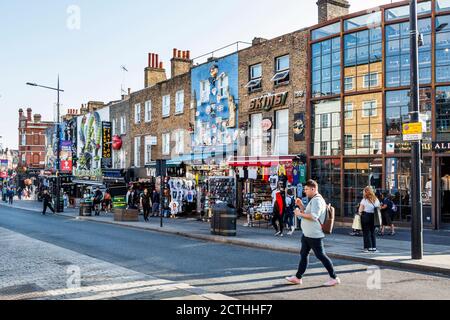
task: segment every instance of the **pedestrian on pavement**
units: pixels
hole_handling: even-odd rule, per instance
[[[94,192],[93,204],[94,208],[95,216],[99,216],[100,215],[101,205],[103,198],[103,194],[97,186],[95,193]]]
[[[170,191],[167,187],[166,189],[164,189],[162,201],[163,217],[168,218],[171,213],[170,202],[171,204],[172,198],[170,194]]]
[[[320,260],[329,273],[330,280],[323,285],[328,287],[335,286],[341,283],[337,276],[332,262],[325,252],[323,240],[324,241],[325,235],[322,229],[322,223],[326,220],[327,206],[324,198],[320,195],[317,182],[313,180],[308,180],[305,187],[305,192],[310,201],[306,208],[304,206],[300,198],[296,200],[296,204],[295,215],[302,217],[301,226],[303,233],[301,244],[300,261],[298,270],[296,275],[285,279],[291,284],[300,285],[303,283],[303,277],[307,269],[309,261],[309,256],[312,249],[317,259]]]
[[[14,191],[12,188],[8,188],[8,194],[7,192],[8,197],[8,201],[10,205],[13,205],[13,200],[15,192]]]
[[[295,198],[294,198],[292,189],[288,189],[286,199],[285,221],[284,221],[287,226],[289,230],[288,235],[292,235],[293,234],[295,230],[294,221]]]
[[[43,210],[42,214],[45,215],[46,213],[47,208],[48,208],[54,213],[56,212],[52,206],[51,201],[52,203],[52,198],[48,191],[49,190],[44,190],[43,197]]]
[[[272,224],[276,232],[275,235],[276,236],[284,237],[283,233],[284,215],[286,207],[285,204],[286,203],[285,196],[285,192],[283,188],[282,183],[279,183],[277,189],[273,192],[272,196],[273,200],[273,211]]]
[[[395,235],[395,226],[393,222],[393,212],[394,204],[389,193],[388,192],[384,192],[381,197],[381,205],[382,223],[381,230],[379,234],[380,236],[384,236],[385,227],[390,227],[391,232],[390,233],[391,237]]]
[[[378,214],[377,211],[380,206],[380,202],[373,191],[372,187],[369,186],[364,189],[363,194],[363,198],[360,204],[359,208],[359,212],[361,216],[361,220],[364,242],[364,253],[370,253],[368,252],[376,253],[377,251],[376,241],[375,226],[375,214]]]
[[[2,200],[6,203],[8,202],[7,195],[8,191],[6,185],[4,185],[2,189]]]
[[[149,221],[149,216],[151,208],[151,196],[147,189],[145,189],[142,195],[140,200],[141,206],[143,210],[144,215],[144,219],[146,222]]]
[[[154,217],[159,216],[160,212],[159,213],[160,207],[160,194],[155,190],[157,189],[153,189],[152,196],[152,217]]]
[[[19,200],[23,199],[22,198],[22,191],[23,191],[21,187],[20,186],[17,190],[18,201]]]
[[[107,189],[104,195],[103,200],[103,205],[106,213],[108,214],[111,210],[112,201],[112,197],[109,189]]]

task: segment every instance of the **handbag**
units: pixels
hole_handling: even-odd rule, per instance
[[[376,207],[375,204],[370,201],[374,207],[375,208],[374,217],[374,225],[375,227],[379,227],[382,226],[382,218],[381,211],[380,207]]]
[[[361,216],[359,214],[355,214],[354,221],[353,219],[352,229],[355,230],[362,230]]]

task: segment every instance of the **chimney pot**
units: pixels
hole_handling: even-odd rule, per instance
[[[181,58],[181,50],[178,50],[178,58]]]
[[[177,50],[175,47],[173,50],[173,58],[176,58],[177,54]]]
[[[186,59],[186,51],[183,51],[182,54],[183,59]]]
[[[151,67],[152,55],[150,52],[148,55],[148,67]]]
[[[159,67],[161,69],[163,69],[163,62],[160,62]]]
[[[158,68],[159,62],[159,55],[157,54],[155,54],[155,68]]]
[[[131,94],[131,88],[128,88],[128,96],[132,95]]]
[[[186,59],[190,60],[190,51],[188,51],[190,50],[186,51]]]

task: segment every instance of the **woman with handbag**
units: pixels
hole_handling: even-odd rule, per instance
[[[377,253],[375,227],[381,225],[380,211],[380,202],[376,196],[371,186],[364,188],[363,199],[360,204],[359,208],[359,212],[361,216],[361,220],[364,242],[364,253]]]

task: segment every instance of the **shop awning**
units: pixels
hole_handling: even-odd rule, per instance
[[[288,164],[298,157],[293,155],[289,155],[287,156],[267,156],[245,157],[233,157],[229,162],[228,160],[228,165],[232,167],[268,167],[277,166],[281,164]]]
[[[102,182],[89,180],[73,180],[72,183],[83,185],[96,186],[103,186],[104,184]]]

